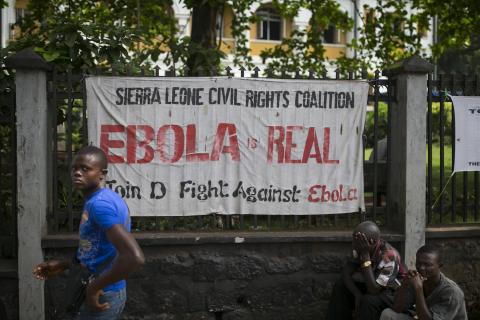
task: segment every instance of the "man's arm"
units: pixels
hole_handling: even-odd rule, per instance
[[[50,260],[41,263],[34,268],[33,273],[36,278],[40,280],[44,280],[49,279],[56,276],[65,270],[70,268],[72,264],[72,260]]]
[[[145,261],[143,252],[134,238],[121,224],[116,224],[106,231],[107,238],[115,247],[118,253],[111,269],[92,281],[87,288],[87,303],[93,307],[101,310],[108,308],[108,304],[99,305],[98,301],[98,297],[106,286],[127,278],[133,272],[137,270],[144,265]]]
[[[381,288],[381,286],[376,282],[375,277],[373,273],[372,264],[366,267],[363,266],[363,263],[367,261],[371,261],[369,255],[368,258],[362,259],[361,258],[362,264],[362,268],[361,266],[362,273],[364,277],[366,286],[367,288],[367,292],[370,294],[376,294],[380,292]]]
[[[355,241],[359,252],[359,256],[360,260],[362,273],[364,277],[367,290],[368,294],[376,294],[380,292],[381,286],[376,282],[375,277],[373,273],[373,267],[369,251],[369,244],[366,235],[362,233],[363,234],[359,234]],[[365,263],[369,263],[369,265],[365,267]]]
[[[342,271],[342,279],[344,284],[347,288],[355,297],[360,296],[363,294],[361,292],[355,284],[353,280],[352,275],[356,269],[356,266],[351,262],[347,262]]]
[[[415,290],[416,300],[416,313],[419,320],[431,320],[432,316],[429,310],[423,293],[423,288],[420,292],[420,290]]]
[[[407,296],[410,285],[410,281],[409,278],[404,278],[401,285],[398,289],[395,294],[393,307],[392,307],[395,312],[400,313],[404,311],[407,305]]]
[[[395,312],[399,313],[403,312],[406,306],[406,299],[408,290],[408,286],[405,286],[402,284],[395,294],[393,307],[392,307]]]
[[[415,290],[415,302],[416,313],[419,320],[431,320],[432,316],[429,310],[424,296],[423,287],[423,282],[421,279],[419,274],[418,273],[413,277],[411,277],[411,284]]]

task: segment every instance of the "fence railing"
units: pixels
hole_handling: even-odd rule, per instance
[[[206,216],[184,217],[132,217],[133,229],[137,231],[188,231],[229,230],[296,230],[350,227],[367,218],[374,220],[382,225],[388,220],[387,216],[386,185],[385,181],[387,162],[385,158],[378,159],[379,152],[372,152],[373,148],[386,132],[389,123],[379,124],[379,110],[390,110],[392,91],[388,80],[379,78],[379,71],[374,78],[369,80],[370,86],[368,101],[371,110],[368,123],[372,127],[365,131],[366,159],[365,163],[367,200],[366,212],[326,215],[293,215],[289,216],[253,215],[225,215],[213,214]],[[52,71],[49,81],[49,113],[51,117],[52,156],[51,207],[48,220],[50,233],[77,231],[82,205],[81,196],[73,191],[70,179],[70,165],[75,152],[81,147],[87,144],[87,124],[88,106],[86,106],[84,79],[86,75],[117,75],[122,73],[114,71],[95,69],[77,75],[69,70],[65,72]],[[297,78],[327,80],[342,80],[365,79],[366,75],[352,72],[342,75],[338,70],[331,79],[324,72],[317,77],[313,72],[303,75],[299,73],[291,75],[285,73],[277,75],[267,71],[265,75],[272,78]],[[122,74],[129,76],[151,76],[155,77],[182,76],[186,72],[171,69],[163,71],[155,67],[153,70],[139,69],[135,70],[129,69]],[[226,68],[222,75],[218,71],[200,73],[232,76],[232,69]],[[259,77],[260,73],[258,69],[250,73],[250,77]],[[240,75],[245,77],[247,73],[245,69],[240,69]]]
[[[15,105],[15,93],[13,83],[4,88],[0,89],[0,259],[16,258],[17,254],[17,197],[16,174],[16,148]]]
[[[480,222],[479,204],[480,198],[479,194],[480,188],[479,172],[465,172],[453,174],[455,151],[455,121],[454,109],[448,95],[476,96],[480,95],[480,80],[478,76],[472,76],[453,74],[441,74],[435,79],[429,74],[428,82],[427,143],[427,218],[428,224],[433,225],[467,223],[476,223]],[[445,192],[440,193],[445,187]]]

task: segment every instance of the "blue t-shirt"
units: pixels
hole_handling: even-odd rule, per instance
[[[131,226],[128,208],[126,204],[118,194],[107,188],[101,188],[86,198],[81,219],[79,230],[80,241],[77,253],[77,259],[93,273],[97,273],[97,268],[101,266],[103,267],[102,273],[110,269],[113,263],[113,259],[117,254],[115,247],[109,241],[106,235],[106,231],[116,224],[123,225],[129,232]],[[120,281],[108,286],[103,289],[104,292],[111,291],[117,291],[125,287],[126,283],[124,279]],[[111,259],[106,268],[101,264],[108,259]]]

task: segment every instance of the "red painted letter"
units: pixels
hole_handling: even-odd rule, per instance
[[[151,162],[154,156],[154,152],[153,148],[149,145],[154,137],[154,132],[153,128],[147,125],[127,125],[127,163],[147,163]],[[145,149],[145,153],[143,158],[137,160],[136,155],[137,147]],[[137,129],[144,131],[144,140],[137,140]]]
[[[278,145],[277,146],[278,159],[278,163],[283,163],[284,157],[284,147],[282,143],[283,143],[284,137],[284,128],[281,126],[269,126],[268,137],[267,163],[272,163],[274,144]],[[274,133],[276,130],[279,132],[279,136],[275,139],[274,137]]]
[[[168,163],[172,163],[176,162],[181,158],[183,154],[184,144],[184,138],[183,129],[178,125],[164,125],[158,130],[157,137],[157,150],[159,151],[160,161]],[[172,159],[168,159],[168,154],[166,148],[168,148],[166,137],[167,132],[170,128],[174,133],[173,154],[171,158]]]
[[[230,153],[233,161],[239,161],[240,157],[237,134],[236,132],[236,128],[234,124],[223,123],[219,123],[218,126],[214,144],[211,155],[211,161],[219,161],[220,152],[225,153]],[[230,146],[223,146],[225,135],[228,131],[229,142]]]
[[[339,162],[339,160],[330,160],[329,158],[330,134],[330,128],[326,127],[325,129],[324,127],[324,138],[323,151],[323,155],[324,163],[331,163],[338,164]]]
[[[286,140],[285,155],[285,163],[301,163],[302,160],[298,159],[291,159],[291,155],[292,149],[295,149],[297,145],[296,143],[293,143],[293,132],[296,130],[302,130],[304,126],[287,126]]]
[[[209,159],[209,154],[207,153],[196,153],[196,126],[193,124],[189,124],[191,125],[187,125],[186,154],[186,161],[198,162],[201,161],[208,161]]]
[[[109,140],[109,133],[116,132],[124,132],[125,130],[124,126],[120,125],[108,125],[104,124],[106,125],[101,125],[100,144],[100,148],[104,151],[107,156],[108,163],[125,163],[124,158],[121,156],[110,154],[109,149],[112,148],[124,148],[125,144],[123,140]]]
[[[318,144],[318,140],[316,134],[315,128],[310,126],[307,137],[303,156],[302,161],[302,163],[307,163],[310,157],[311,158],[315,158],[317,163],[322,163],[321,155],[320,150]],[[312,155],[311,150],[313,146],[314,150],[314,152]]]

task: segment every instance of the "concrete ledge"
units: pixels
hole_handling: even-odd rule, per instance
[[[0,279],[18,279],[18,261],[15,259],[0,259]]]
[[[250,231],[180,232],[163,232],[149,233],[143,232],[133,233],[140,245],[145,246],[172,245],[191,245],[214,244],[235,244],[276,243],[324,242],[351,242],[351,230],[344,231],[281,231],[277,232],[259,231],[258,232]],[[452,238],[480,237],[480,226],[448,226],[443,227],[430,227],[426,229],[426,239]],[[78,234],[56,234],[43,237],[42,242],[42,248],[66,248],[78,246]],[[383,238],[390,242],[400,242],[404,240],[404,235],[397,233],[388,231],[383,233]]]
[[[426,239],[451,238],[457,238],[476,237],[480,237],[480,224],[475,226],[450,226],[434,227],[430,227],[426,228]]]
[[[351,242],[351,230],[346,231],[300,231],[265,232],[239,231],[235,232],[231,231],[227,232],[171,232],[143,233],[134,233],[135,237],[141,246],[176,245],[228,244],[249,244],[272,243],[331,242]],[[74,234],[58,234],[56,235],[48,235],[42,239],[42,248],[55,248],[78,247],[78,235]],[[399,242],[404,240],[403,234],[391,233],[385,232],[382,237],[389,242]]]

